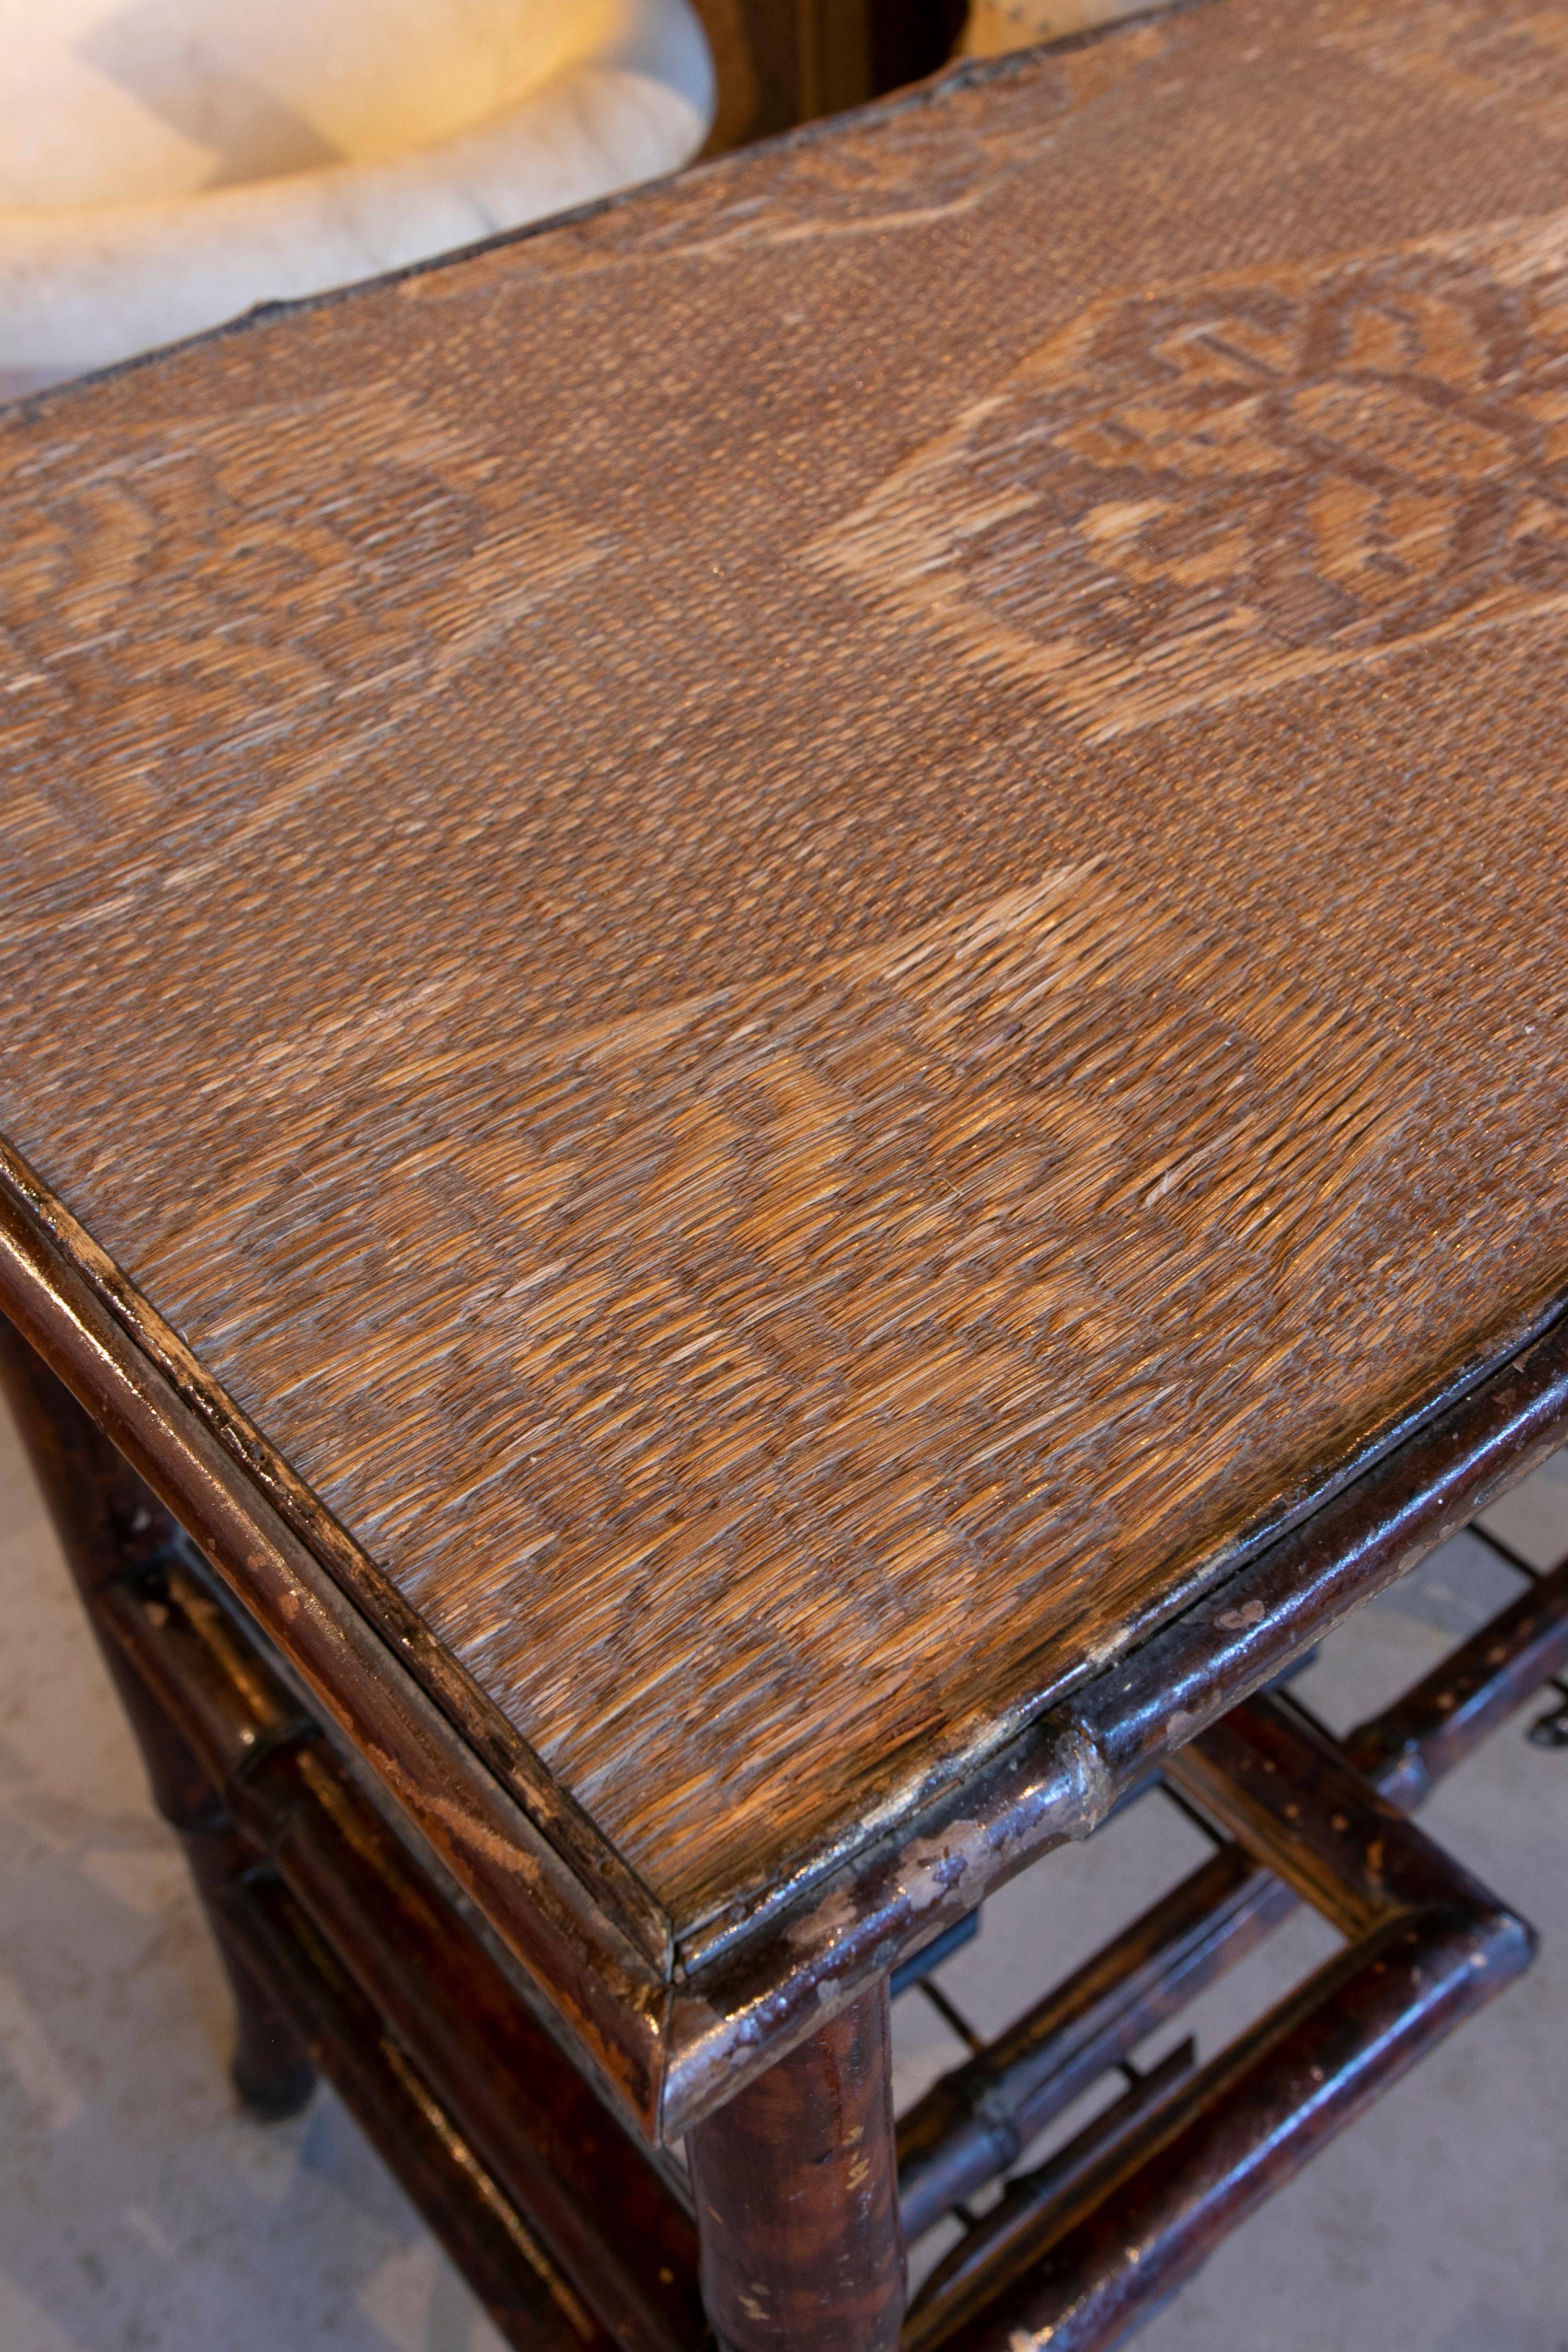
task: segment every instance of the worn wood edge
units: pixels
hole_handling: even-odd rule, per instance
[[[852,1857],[788,1913],[678,1985],[671,2011],[661,2135],[672,2141],[881,1975],[1054,1846],[1089,1835],[1121,1797],[1366,1601],[1395,1581],[1558,1446],[1568,1433],[1568,1301],[1561,1290],[1514,1335],[1510,1350],[1398,1425],[1399,1434],[1274,1540],[1256,1549],[1121,1658],[1047,1710],[972,1774]]]
[[[560,2018],[570,2042],[647,2137],[657,2137],[668,1995],[666,1973],[637,1947],[424,1690],[401,1652],[375,1627],[115,1316],[7,1181],[0,1182],[0,1307],[174,1515],[326,1717],[414,1825]]]
[[[139,1350],[151,1361],[294,1534],[374,1625],[493,1775],[506,1787],[574,1873],[593,1887],[603,1907],[660,1972],[668,1975],[674,1931],[668,1914],[586,1812],[435,1635],[369,1555],[199,1362],[185,1344],[18,1151],[0,1136],[0,1188],[46,1235]]]
[[[1194,1556],[1187,1570],[1120,1622],[1114,1644],[1070,1668],[1051,1673],[1048,1649],[1042,1657],[1040,1674],[1007,1706],[968,1719],[946,1746],[924,1750],[917,1770],[888,1780],[786,1872],[779,1873],[698,1917],[676,1923],[674,1974],[678,1982],[727,1965],[727,1957],[763,1938],[866,1852],[905,1833],[984,1777],[994,1760],[1051,1710],[1108,1672],[1198,1602],[1228,1582],[1245,1564],[1312,1520],[1328,1505],[1516,1358],[1568,1310],[1568,1284],[1557,1283],[1544,1301],[1507,1318],[1461,1358],[1435,1393],[1395,1412],[1355,1446],[1315,1467],[1218,1549]]]
[[[1157,22],[1220,4],[1220,0],[1152,0],[1133,15],[993,57],[953,59],[928,77],[858,106],[801,123],[560,212],[315,294],[260,302],[227,320],[0,404],[0,424],[41,414],[44,408],[195,351],[352,301],[586,222],[695,180],[742,168],[753,158],[823,144],[877,118],[892,119],[975,87],[1016,78],[1055,57],[1090,48]]]
[[[577,2035],[529,1973],[429,1839],[360,1755],[339,1723],[314,1713],[310,1691],[299,1672],[268,1638],[229,1585],[221,1581],[204,1556],[191,1547],[188,1567],[213,1604],[286,1688],[367,1808],[412,1862],[432,1882],[441,1900],[517,1994],[517,1998],[568,2059],[618,2114],[625,2109]],[[639,2137],[657,2172],[686,2210],[693,2210],[689,2179],[679,2158],[645,2131]]]

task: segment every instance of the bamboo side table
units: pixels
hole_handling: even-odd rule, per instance
[[[1118,2343],[1231,2223],[1530,1958],[1529,1929],[1406,1818],[1430,1781],[1565,1664],[1561,1573],[1349,1743],[1331,1743],[1273,1681],[1323,1630],[1476,1513],[1568,1431],[1560,745],[1568,557],[1568,6],[1211,0],[923,89],[427,270],[274,315],[10,412],[0,424],[0,738],[5,755],[0,1285],[10,1385],[75,1569],[211,1909],[240,2004],[240,2087],[276,2110],[326,2065],[518,2343],[831,2352]],[[886,2004],[999,1884],[1157,1778],[1212,1825],[1213,1864],[910,2116],[890,2115]],[[1019,2174],[1033,2135],[1300,1899],[1342,1930],[1344,1954],[1235,2051],[1140,2081],[1092,2141]],[[1006,2194],[906,2313],[903,2244],[1000,2173]]]

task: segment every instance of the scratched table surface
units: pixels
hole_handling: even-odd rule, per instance
[[[228,333],[0,419],[2,1129],[391,1596],[417,1612],[453,1664],[447,1690],[542,1764],[679,1926],[700,1926],[970,1759],[1173,1610],[1413,1413],[1499,1356],[1568,1287],[1563,681],[1568,651],[1568,5],[1533,0],[1219,0],[984,69],[444,266]]]

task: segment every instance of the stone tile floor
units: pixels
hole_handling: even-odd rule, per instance
[[[177,1853],[155,1816],[9,1429],[0,1426],[0,2352],[496,2352],[500,2342],[330,2093],[293,2124],[260,2126],[238,2113],[226,2086],[226,1998]],[[1237,2235],[1139,2340],[1152,2352],[1568,2352],[1568,1757],[1526,1745],[1528,1712],[1440,1791],[1423,1818],[1480,1875],[1537,1923],[1544,1941],[1535,1971],[1447,2045]],[[1157,1797],[1121,1817],[1089,1846],[1053,1856],[988,1906],[982,1936],[942,1970],[942,1986],[982,2030],[994,2030],[1189,1867],[1203,1849],[1196,1835]],[[1300,1689],[1339,1728],[1384,1702],[1518,1588],[1489,1553],[1463,1537],[1331,1641]],[[1194,2027],[1205,2053],[1318,1962],[1332,1940],[1317,1922],[1298,1918],[1238,1975],[1150,2045],[1154,2057]],[[1568,1550],[1568,1457],[1558,1457],[1490,1515],[1490,1524],[1540,1565]],[[899,2096],[907,2100],[959,2053],[931,2006],[911,1992],[896,2010]]]

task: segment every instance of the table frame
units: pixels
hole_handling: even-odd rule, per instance
[[[1501,1334],[1437,1396],[1342,1474],[1326,1498],[1252,1552],[1132,1649],[903,1818],[821,1855],[808,1881],[777,1887],[758,1912],[675,1949],[613,1879],[591,1871],[574,1822],[490,1759],[450,1718],[428,1635],[373,1623],[329,1549],[262,1444],[91,1239],[16,1153],[0,1150],[0,1307],[108,1434],[270,1643],[313,1711],[363,1759],[549,2007],[578,2062],[650,2142],[671,2144],[1031,1862],[1062,1842],[1088,1836],[1124,1794],[1524,1475],[1568,1436],[1568,1319],[1555,1304]]]
[[[262,2116],[292,2112],[325,2070],[513,2343],[672,2352],[701,2343],[710,2320],[729,2352],[1012,2352],[1020,2342],[1110,2352],[1281,2181],[1531,1960],[1531,1932],[1404,1818],[1435,1781],[1568,1659],[1568,1563],[1545,1576],[1384,1715],[1337,1744],[1287,1700],[1262,1696],[1234,1708],[1161,1767],[1226,1843],[1210,1864],[894,2126],[886,1971],[689,2133],[689,2183],[628,2133],[541,2026],[498,1948],[432,1855],[413,1853],[374,1780],[310,1718],[284,1666],[212,1578],[180,1526],[18,1330],[0,1323],[2,1378],[165,1816],[180,1832],[236,1998],[236,2087]],[[1184,2043],[1035,2173],[1020,2177],[905,2311],[904,2243],[1013,2161],[1038,2127],[1306,1899],[1343,1931],[1348,1948],[1198,2074]]]

